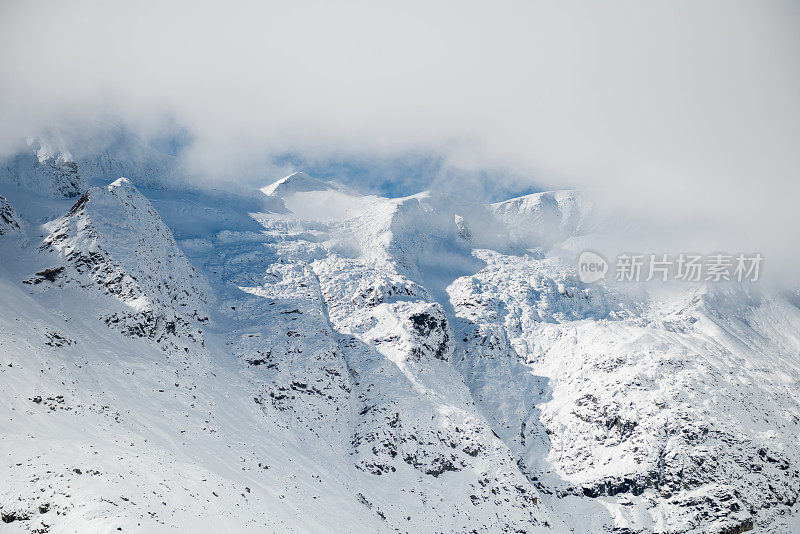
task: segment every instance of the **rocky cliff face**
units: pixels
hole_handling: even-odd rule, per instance
[[[22,234],[22,222],[20,216],[6,198],[0,196],[0,236],[5,235]]]
[[[0,318],[0,416],[14,428],[0,439],[0,457],[8,474],[0,484],[2,520],[20,531],[191,528],[197,530],[383,532],[698,532],[791,531],[800,487],[798,436],[800,420],[800,311],[791,297],[738,288],[686,286],[663,298],[604,283],[588,286],[578,281],[570,261],[550,251],[564,240],[592,231],[592,211],[575,192],[540,194],[489,206],[467,204],[429,193],[396,200],[367,196],[296,175],[265,188],[276,210],[241,214],[243,202],[215,195],[213,226],[199,192],[160,192],[152,203],[126,179],[83,191],[72,207],[41,226],[0,201],[0,228],[28,238],[0,243],[16,259],[0,268],[5,313]]]

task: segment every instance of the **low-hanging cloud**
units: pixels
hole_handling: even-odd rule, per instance
[[[451,180],[488,169],[493,180],[502,172],[521,186],[577,187],[591,191],[603,204],[649,223],[652,238],[664,248],[762,250],[773,264],[789,274],[800,259],[797,242],[800,154],[800,3],[761,1],[660,2],[285,2],[212,4],[203,2],[4,2],[0,10],[0,107],[0,155],[15,151],[22,137],[50,128],[66,132],[90,128],[92,121],[112,119],[147,133],[176,123],[194,139],[183,155],[195,174],[226,177],[259,169],[275,155],[290,152],[316,158],[354,154],[386,159],[414,151],[441,155]]]

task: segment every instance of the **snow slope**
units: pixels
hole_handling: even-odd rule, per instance
[[[124,179],[80,191],[78,200],[31,192],[6,168],[0,191],[0,341],[0,462],[0,513],[8,532],[292,531],[297,532],[790,532],[797,527],[800,342],[800,298],[739,287],[682,286],[654,295],[643,289],[579,283],[570,258],[560,256],[560,242],[592,232],[595,210],[576,192],[542,193],[487,206],[460,202],[431,192],[397,199],[361,195],[297,173],[251,194],[141,188]],[[103,177],[79,168],[94,183]]]

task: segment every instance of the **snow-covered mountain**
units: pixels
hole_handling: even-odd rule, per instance
[[[800,528],[796,501],[800,492],[800,299],[747,286],[686,285],[656,294],[603,282],[587,286],[579,281],[564,242],[589,236],[599,221],[594,207],[577,191],[541,193],[489,205],[467,203],[429,192],[398,199],[369,196],[298,173],[248,193],[165,188],[145,178],[107,176],[125,168],[169,173],[168,159],[125,161],[125,150],[80,160],[41,148],[4,164],[0,178],[0,416],[0,515],[4,532],[562,532],[781,533]]]

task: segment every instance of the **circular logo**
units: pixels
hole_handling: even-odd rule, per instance
[[[596,253],[591,251],[583,251],[578,258],[577,271],[579,280],[584,283],[592,283],[604,278],[608,270],[608,263],[603,257]]]

